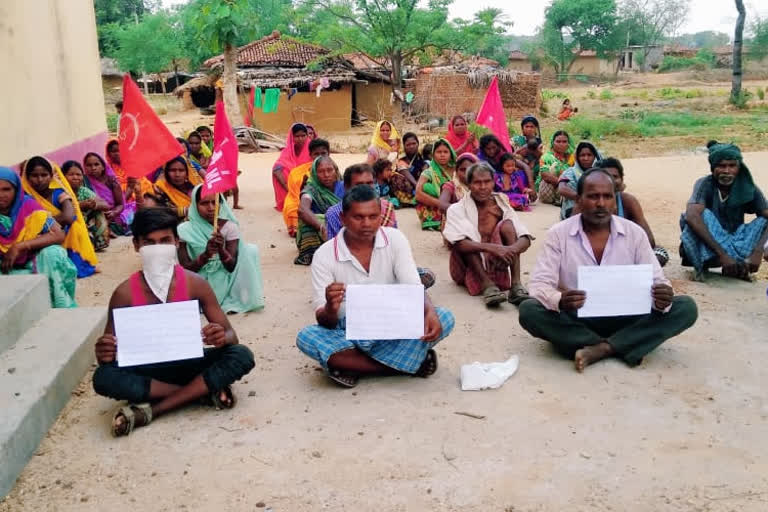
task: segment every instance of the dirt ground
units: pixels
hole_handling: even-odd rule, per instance
[[[695,179],[709,170],[704,155],[625,161],[628,188],[641,198],[657,239],[674,256],[666,271],[678,292],[692,295],[700,306],[700,321],[690,330],[662,346],[633,370],[618,361],[601,362],[580,375],[544,343],[527,335],[518,324],[516,309],[508,304],[493,312],[449,281],[447,255],[438,233],[421,233],[414,210],[398,211],[400,226],[410,239],[417,262],[436,271],[439,280],[430,293],[436,303],[450,308],[456,316],[455,332],[438,346],[440,370],[428,380],[400,377],[365,379],[354,391],[337,388],[293,344],[298,328],[313,321],[307,268],[292,265],[296,247],[287,236],[280,215],[274,211],[269,170],[275,155],[241,155],[241,190],[246,209],[239,214],[245,238],[260,246],[268,306],[261,312],[231,317],[242,342],[255,351],[256,369],[234,387],[240,402],[234,410],[217,412],[197,405],[162,418],[126,438],[112,439],[108,424],[116,403],[93,394],[88,374],[6,499],[0,503],[0,511],[205,510],[314,511],[318,510],[457,511],[768,511],[767,368],[766,270],[754,284],[713,277],[705,284],[691,283],[677,256],[678,219]],[[112,289],[139,266],[128,239],[120,239],[103,256],[100,275],[78,282],[78,299],[81,305],[106,305]],[[460,392],[459,367],[474,361],[500,361],[519,353],[520,369],[499,391]],[[557,218],[557,209],[540,204],[522,217],[538,239],[522,260],[526,275],[532,269],[546,230]],[[768,187],[768,153],[751,153],[746,158],[759,184]],[[333,155],[342,168],[361,156]],[[458,412],[483,416],[476,420]]]

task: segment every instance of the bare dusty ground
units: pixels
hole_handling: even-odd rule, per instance
[[[768,511],[768,435],[766,272],[753,284],[713,277],[707,284],[691,283],[677,256],[678,218],[695,178],[708,171],[704,156],[626,160],[628,188],[642,199],[658,240],[674,254],[667,271],[678,292],[691,294],[699,304],[701,318],[692,329],[661,347],[634,370],[616,361],[601,362],[580,375],[543,342],[531,338],[519,327],[516,309],[509,305],[492,312],[449,280],[446,252],[437,233],[421,233],[414,210],[398,212],[401,229],[410,237],[418,263],[436,270],[439,279],[431,294],[436,303],[450,307],[457,319],[455,332],[438,347],[440,370],[428,380],[405,377],[366,379],[353,391],[334,387],[293,344],[298,328],[313,321],[307,268],[292,265],[295,249],[274,209],[268,171],[275,155],[242,155],[242,195],[247,208],[239,214],[246,238],[260,245],[268,304],[265,311],[231,318],[241,340],[256,353],[257,368],[234,389],[241,400],[235,410],[217,412],[197,405],[167,416],[121,440],[109,437],[109,420],[116,403],[94,395],[87,375],[12,491],[0,505],[0,511],[233,510],[313,511],[317,510],[458,511]],[[121,239],[103,256],[101,275],[79,282],[78,299],[82,305],[105,305],[114,286],[139,266],[128,239]],[[498,391],[460,392],[458,383],[459,365],[476,361],[500,361],[519,353],[520,371]],[[557,209],[542,204],[522,217],[539,239],[524,257],[524,271],[531,271],[546,228],[556,221]],[[768,186],[768,152],[746,155],[758,183]],[[361,157],[352,155],[334,155],[342,168]],[[476,419],[455,413],[466,412],[485,417]]]

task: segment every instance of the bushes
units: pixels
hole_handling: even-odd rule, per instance
[[[118,129],[117,122],[119,116],[115,113],[107,113],[106,116],[106,120],[107,128],[110,133],[117,133]]]
[[[665,56],[659,68],[660,72],[676,71],[681,70],[690,69],[698,71],[703,71],[715,67],[716,59],[715,55],[710,50],[704,49],[700,49],[694,58],[683,57]]]
[[[566,99],[568,96],[564,92],[544,89],[542,89],[541,94],[543,101],[547,101],[553,99]]]
[[[601,91],[600,95],[600,99],[605,101],[609,101],[613,99],[615,97],[614,96],[613,92],[609,89],[605,89]]]
[[[679,99],[683,98],[687,99],[698,98],[705,96],[705,93],[699,89],[684,90],[677,88],[672,88],[666,87],[658,90],[659,97],[666,99]]]

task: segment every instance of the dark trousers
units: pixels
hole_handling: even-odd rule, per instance
[[[229,345],[219,348],[205,348],[203,358],[127,367],[118,367],[116,362],[100,365],[93,374],[93,386],[96,393],[118,400],[125,400],[131,403],[147,402],[149,398],[151,380],[182,386],[186,385],[198,375],[202,376],[210,392],[217,392],[232,384],[251,371],[255,365],[252,351],[243,345]]]
[[[669,313],[662,313],[654,310],[650,314],[634,316],[579,318],[572,312],[556,312],[549,310],[536,299],[525,300],[519,307],[519,321],[521,326],[533,336],[549,341],[558,352],[569,358],[573,358],[578,349],[606,341],[613,347],[618,356],[631,366],[639,364],[645,356],[665,341],[679,334],[694,324],[698,316],[697,307],[693,299],[687,296],[675,296]]]

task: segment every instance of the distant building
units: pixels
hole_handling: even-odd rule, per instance
[[[641,46],[643,45],[633,45],[625,48],[619,60],[619,71],[631,71],[638,72],[656,69],[662,63],[664,56],[663,46],[659,45]]]

